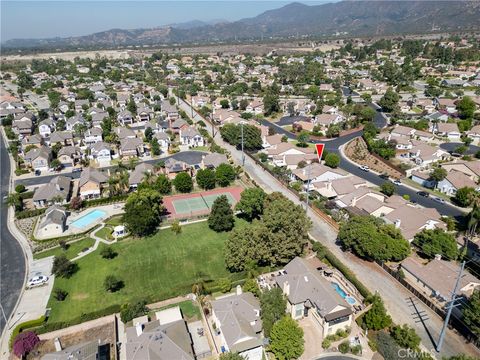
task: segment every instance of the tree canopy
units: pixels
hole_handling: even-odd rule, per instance
[[[173,181],[173,185],[174,185],[176,190],[182,193],[187,193],[193,190],[193,182],[191,177],[188,173],[184,172],[179,172],[175,177]]]
[[[386,224],[380,219],[370,216],[354,216],[341,226],[338,237],[344,248],[351,249],[360,257],[371,260],[388,261],[398,261],[402,260],[409,255],[410,251],[409,243],[403,237],[400,231],[394,225]]]
[[[123,220],[129,232],[137,236],[144,236],[149,235],[155,232],[160,222],[162,213],[164,209],[162,205],[162,196],[155,190],[146,188],[130,194],[125,204]]]
[[[244,216],[248,221],[252,221],[253,219],[258,218],[263,214],[264,202],[266,194],[261,188],[252,188],[246,189],[242,192],[240,200],[236,205],[236,210],[241,211]]]
[[[378,103],[382,108],[384,111],[388,112],[392,112],[397,109],[398,103],[399,99],[400,101],[400,96],[391,88],[389,88],[385,93]]]
[[[215,172],[212,170],[208,168],[204,169],[201,169],[197,171],[196,176],[197,185],[206,190],[215,188],[216,178]]]
[[[230,231],[234,227],[235,221],[231,207],[228,201],[228,199],[224,194],[216,198],[212,206],[211,212],[208,219],[208,224],[210,228],[217,232]]]
[[[236,174],[235,170],[231,165],[226,163],[221,163],[217,168],[215,172],[215,175],[216,181],[220,186],[225,187],[229,185],[235,180]]]
[[[332,168],[336,168],[339,166],[340,162],[340,158],[337,154],[330,152],[325,157],[325,165]]]
[[[285,315],[286,307],[286,300],[283,294],[282,289],[276,287],[262,293],[260,297],[261,315],[264,333],[266,337],[269,337],[274,323],[281,319]]]
[[[372,306],[369,311],[366,312],[362,319],[362,323],[366,329],[373,330],[380,330],[384,329],[388,327],[392,324],[392,319],[387,313],[382,300],[379,295],[375,295],[368,301],[372,303]]]
[[[422,253],[429,258],[434,258],[436,254],[442,255],[444,257],[448,259],[456,259],[458,255],[458,250],[456,241],[453,235],[450,234],[441,229],[437,229],[429,230],[425,229],[415,235],[414,239],[413,244],[419,247]]]
[[[463,314],[465,325],[466,323],[475,335],[480,336],[480,290],[475,290],[471,297],[468,300],[468,305],[463,308]]]
[[[270,350],[275,354],[275,358],[279,360],[286,360],[297,359],[303,354],[304,348],[304,337],[303,329],[289,316],[285,316],[273,325],[270,337],[271,342],[270,345]]]

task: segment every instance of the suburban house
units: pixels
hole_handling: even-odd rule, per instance
[[[263,148],[268,148],[280,144],[282,141],[283,136],[279,134],[273,134],[275,135],[267,136],[262,136],[262,144]]]
[[[217,329],[219,329],[219,336],[221,340],[221,348],[227,352],[235,352],[249,360],[259,360],[263,359],[264,355],[262,335],[262,321],[260,317],[260,304],[258,299],[250,292],[242,293],[241,287],[238,285],[236,294],[228,295],[212,301],[212,317]]]
[[[133,124],[134,120],[134,118],[132,114],[129,110],[124,110],[120,112],[117,117],[117,120],[122,126],[129,125]]]
[[[314,119],[314,125],[319,125],[323,127],[323,128],[327,128],[331,125],[333,124],[337,124],[341,122],[345,119],[341,114],[337,113],[332,114],[328,113],[321,113],[323,114],[316,115]]]
[[[63,167],[74,166],[82,157],[83,156],[80,148],[75,146],[64,146],[58,151],[57,155],[57,159],[59,160]]]
[[[447,111],[447,112],[451,114],[456,112],[456,109],[455,100],[446,98],[439,98],[437,103],[438,109]]]
[[[444,305],[450,299],[460,268],[456,262],[443,260],[439,257],[437,257],[426,264],[421,263],[419,260],[412,257],[408,257],[400,265],[406,280],[421,291],[428,297],[434,298]],[[480,280],[467,271],[464,271],[459,284],[457,296],[468,298],[473,294],[474,290],[480,288]]]
[[[202,158],[201,167],[205,169],[206,168],[214,169],[218,167],[220,164],[224,163],[228,163],[228,160],[226,155],[225,154],[213,153],[209,153],[209,154],[202,156]]]
[[[196,360],[192,345],[192,340],[185,321],[178,306],[167,310],[160,311],[156,313],[156,320],[148,322],[148,317],[144,316],[139,318],[133,319],[133,326],[126,328],[126,341],[125,348],[127,360],[161,360],[165,359]]]
[[[135,132],[131,129],[126,127],[124,127],[118,126],[120,127],[115,127],[113,130],[115,134],[116,134],[119,140],[121,140],[127,138],[135,138],[136,136]]]
[[[51,205],[45,212],[39,225],[37,229],[37,235],[40,237],[52,237],[61,236],[65,230],[65,224],[67,215],[64,207],[56,205]]]
[[[285,266],[284,270],[280,275],[275,277],[276,284],[281,288],[287,299],[287,310],[291,315],[293,319],[300,319],[310,315],[323,330],[323,337],[334,333],[340,329],[344,330],[351,325],[353,317],[353,312],[349,304],[336,292],[331,283],[324,278],[319,271],[315,268],[305,259],[296,257]]]
[[[480,140],[480,125],[474,125],[470,130],[466,132],[466,135],[474,141],[472,142],[478,143]]]
[[[347,177],[348,173],[340,169],[335,169],[331,168],[319,163],[312,163],[302,168],[298,168],[292,171],[292,179],[296,181],[300,181],[307,185],[309,180],[311,184],[320,182],[324,182],[342,178]]]
[[[195,127],[191,126],[186,128],[180,129],[179,134],[181,144],[186,146],[193,147],[204,146],[204,139],[203,137]]]
[[[165,166],[163,170],[166,175],[171,179],[175,178],[176,174],[183,172],[189,171],[190,167],[188,164],[182,161],[174,159],[175,158],[169,157],[165,162]]]
[[[161,149],[163,153],[167,152],[170,144],[170,137],[167,133],[163,132],[157,132],[152,136],[155,138],[156,138]]]
[[[461,136],[461,132],[459,131],[458,126],[456,123],[438,123],[434,125],[434,131],[436,135],[443,137],[447,137],[449,140],[454,141],[459,141]]]
[[[104,184],[108,181],[108,177],[100,171],[90,167],[84,169],[79,180],[79,194],[82,199],[99,198]]]
[[[448,172],[446,177],[437,184],[437,189],[443,193],[450,196],[454,196],[459,189],[466,187],[472,188],[478,190],[480,189],[480,186],[470,177],[466,174],[460,171],[452,170]]]
[[[163,100],[161,106],[162,112],[167,120],[171,123],[179,118],[179,114],[177,109],[175,105],[170,105],[169,101]]]
[[[48,170],[50,166],[51,156],[51,149],[43,144],[42,146],[34,148],[28,151],[24,156],[24,160],[25,164],[35,170],[43,171]]]
[[[102,129],[97,127],[93,127],[89,129],[84,133],[84,142],[87,146],[88,145],[94,144],[102,141],[103,140],[102,133]]]
[[[102,360],[110,358],[110,343],[103,343],[99,338],[99,340],[84,342],[67,347],[64,349],[44,355],[40,360],[84,360],[97,359]]]
[[[432,180],[429,173],[417,171],[415,169],[411,174],[411,179],[420,185],[427,188],[434,188],[436,184],[436,182]]]
[[[408,127],[400,125],[397,124],[390,133],[389,141],[390,140],[394,139],[392,138],[405,137],[409,138],[414,135],[416,130],[413,128]]]
[[[109,144],[102,141],[94,143],[90,146],[90,158],[100,163],[108,162],[112,159],[111,154],[111,148],[110,144]]]
[[[40,134],[36,134],[32,135],[28,135],[24,137],[21,141],[22,149],[24,149],[29,146],[32,145],[36,147],[40,147],[43,145],[44,141],[44,140]]]
[[[55,130],[55,124],[52,119],[45,119],[40,122],[38,127],[39,133],[43,138],[49,137],[51,133]]]
[[[73,133],[70,131],[55,131],[50,135],[49,142],[50,146],[53,146],[57,144],[66,145],[74,145]]]
[[[254,114],[262,114],[264,110],[263,105],[263,101],[260,99],[255,99],[251,101],[250,102],[245,109],[246,112]]]
[[[63,204],[67,203],[70,197],[71,187],[71,179],[67,177],[63,176],[58,176],[51,179],[49,183],[41,186],[37,189],[35,191],[32,199],[35,206],[38,208],[44,207],[53,204]]]
[[[127,138],[120,140],[119,154],[123,157],[133,157],[142,156],[145,152],[143,140],[135,137],[136,138]]]
[[[178,134],[180,133],[180,131],[189,127],[189,124],[184,120],[180,118],[178,118],[172,122],[170,127],[173,132],[173,133]]]
[[[297,168],[298,163],[302,161],[310,162],[317,159],[314,149],[309,147],[305,148],[296,147],[293,143],[280,143],[265,150],[273,165],[278,166],[287,166],[287,168],[292,169]]]
[[[129,187],[134,189],[137,188],[140,183],[144,180],[148,173],[153,174],[154,170],[154,169],[153,165],[143,162],[136,166],[134,170],[130,173],[129,178]]]
[[[31,135],[33,130],[33,121],[30,119],[22,115],[21,115],[15,119],[14,120],[12,124],[12,129],[14,133],[20,136],[22,136]]]
[[[85,125],[86,125],[86,121],[83,117],[82,115],[78,114],[76,115],[71,117],[66,120],[65,127],[67,131],[74,131],[76,126]]]
[[[137,111],[137,116],[138,120],[142,122],[146,122],[151,120],[154,114],[153,110],[146,106],[141,106]]]

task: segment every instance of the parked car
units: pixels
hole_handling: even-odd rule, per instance
[[[421,196],[429,198],[427,197],[429,197],[429,193],[424,191],[420,191],[416,193]]]
[[[401,185],[402,184],[400,180],[398,179],[397,179],[392,182],[396,185]]]
[[[73,168],[72,173],[81,172],[83,171],[83,168],[79,167],[75,168]]]
[[[366,172],[369,172],[370,170],[368,166],[364,165],[363,165],[359,167],[360,169]]]
[[[40,176],[41,175],[41,171],[37,169],[37,171],[36,169],[34,173],[35,175],[36,176]]]
[[[442,203],[442,204],[446,202],[444,199],[437,197],[433,197],[433,200],[437,202]]]
[[[42,275],[37,275],[28,280],[27,285],[28,288],[39,286],[44,284],[47,283],[48,279],[50,279],[46,276]]]
[[[378,176],[381,178],[387,180],[389,179],[389,175],[385,173],[383,173]]]

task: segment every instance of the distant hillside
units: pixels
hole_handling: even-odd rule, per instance
[[[480,30],[480,1],[341,1],[341,2],[310,6],[299,3],[293,3],[278,9],[267,11],[255,17],[232,22],[219,22],[207,23],[195,20],[191,22],[149,29],[140,29],[128,30],[114,29],[85,36],[47,39],[20,39],[10,40],[2,44],[2,48],[47,48],[78,47],[110,47],[134,45],[148,45],[202,43],[208,43],[224,41],[276,38],[286,38],[300,36],[331,35],[338,33],[345,33],[353,36],[402,34],[407,33],[425,33],[434,30],[443,32],[465,30]]]

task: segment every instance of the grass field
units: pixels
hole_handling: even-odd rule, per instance
[[[53,249],[38,253],[34,254],[34,259],[39,259],[51,256],[56,256],[64,254],[69,259],[75,258],[83,249],[93,246],[95,240],[91,238],[86,238],[69,244],[67,250],[63,250],[60,246]]]
[[[112,231],[114,230],[109,226],[105,226],[96,232],[95,235],[99,237],[108,241],[109,241],[113,240]]]
[[[52,296],[47,307],[51,307],[49,322],[68,321],[87,313],[103,309],[111,305],[122,304],[144,298],[149,302],[158,301],[191,292],[191,284],[200,280],[211,281],[231,276],[225,267],[223,253],[223,247],[227,234],[214,232],[208,228],[207,221],[182,227],[182,233],[177,235],[169,229],[161,230],[154,236],[141,239],[129,239],[110,246],[119,254],[112,260],[102,259],[99,250],[108,245],[103,244],[94,252],[76,261],[80,270],[69,279],[55,278],[55,287],[69,292],[66,301],[58,302]],[[104,290],[103,283],[106,275],[114,275],[124,282],[125,287],[115,293],[109,293]],[[247,222],[237,219],[236,226],[245,226]]]

